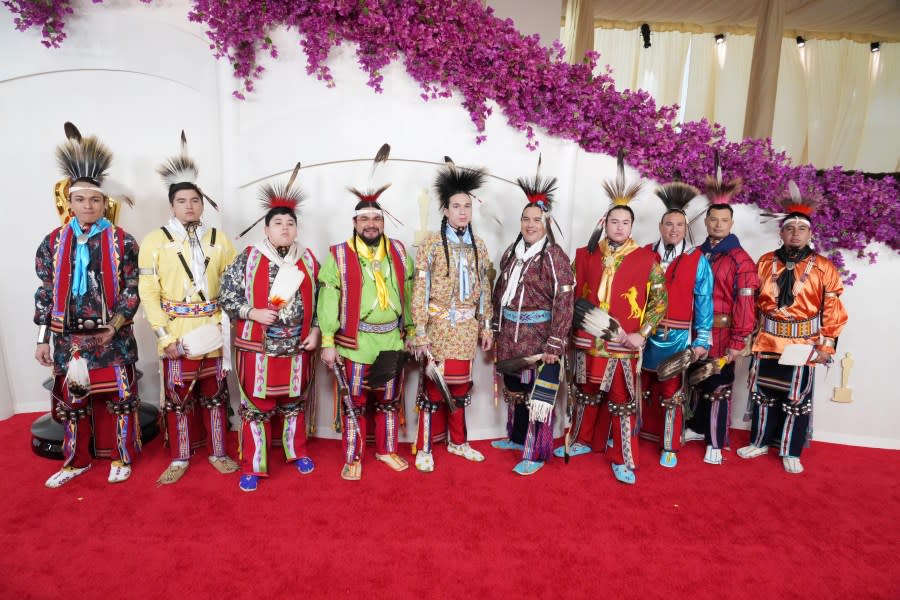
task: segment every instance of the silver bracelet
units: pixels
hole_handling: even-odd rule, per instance
[[[36,343],[39,344],[44,344],[49,343],[50,337],[50,330],[47,325],[40,325],[38,331]]]

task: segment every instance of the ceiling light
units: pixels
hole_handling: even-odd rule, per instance
[[[725,43],[725,33],[715,34],[715,42],[717,45],[721,45]]]
[[[798,35],[796,38],[796,42],[798,47],[801,48],[805,47],[806,40],[803,37]]]
[[[643,40],[643,48],[651,48],[650,33],[650,27],[647,23],[643,23],[640,28],[640,32]]]

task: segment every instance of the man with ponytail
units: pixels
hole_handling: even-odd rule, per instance
[[[626,484],[635,484],[638,453],[637,437],[639,405],[638,391],[639,387],[638,369],[642,351],[647,339],[665,314],[667,302],[664,274],[653,251],[639,246],[630,238],[635,216],[628,203],[639,193],[641,182],[625,185],[624,154],[619,151],[616,182],[604,182],[604,188],[612,204],[585,247],[578,248],[574,262],[576,298],[584,300],[603,311],[618,322],[617,334],[611,339],[597,337],[580,328],[573,330],[573,343],[576,348],[572,394],[574,402],[572,421],[566,440],[574,443],[555,449],[554,454],[561,457],[568,453],[573,456],[605,451],[612,441],[612,469],[615,479]]]
[[[432,379],[425,380],[425,396],[418,398],[419,421],[416,445],[416,468],[424,473],[434,470],[433,443],[436,432],[442,431],[446,423],[449,452],[475,462],[484,461],[484,456],[468,444],[464,409],[471,403],[472,366],[478,346],[485,352],[492,346],[490,282],[487,273],[489,258],[484,242],[474,234],[471,221],[473,192],[483,184],[484,171],[459,167],[449,161],[436,178],[435,185],[443,215],[439,232],[430,233],[419,246],[417,257],[418,268],[413,301],[416,353],[423,360],[435,361],[441,371],[451,394],[448,400]]]

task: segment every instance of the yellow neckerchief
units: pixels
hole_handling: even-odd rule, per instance
[[[610,296],[613,279],[617,270],[625,256],[631,253],[639,247],[633,239],[629,238],[620,246],[614,250],[609,246],[608,239],[604,238],[600,243],[599,250],[603,259],[604,268],[598,288],[597,296],[599,301],[599,306],[604,310],[608,311],[610,306]]]
[[[382,262],[385,258],[387,254],[387,249],[384,237],[383,235],[377,248],[374,252],[363,240],[359,239],[355,245],[358,255],[367,260],[372,268],[376,288],[376,292],[379,305],[382,310],[387,309],[389,304],[388,289],[381,268]],[[352,248],[354,247],[354,240],[352,236],[348,241],[348,245]]]

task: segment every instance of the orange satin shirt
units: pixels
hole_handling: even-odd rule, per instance
[[[781,354],[787,344],[814,344],[819,351],[834,354],[836,340],[849,318],[840,298],[844,288],[838,269],[827,258],[814,253],[794,266],[795,281],[800,281],[808,267],[808,261],[813,261],[806,279],[791,305],[779,310],[776,281],[785,268],[784,264],[774,258],[774,252],[769,252],[759,259],[757,266],[760,284],[757,308],[761,318],[768,317],[777,321],[807,321],[820,315],[819,332],[810,336],[793,338],[777,336],[764,330],[766,324],[762,322],[751,351]]]

